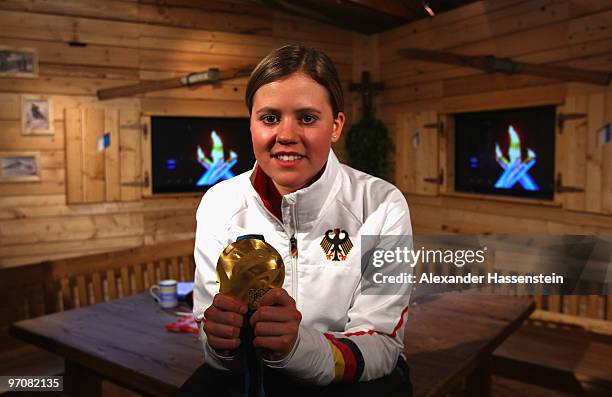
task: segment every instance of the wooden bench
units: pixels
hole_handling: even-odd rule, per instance
[[[43,374],[56,375],[63,372],[63,362],[61,358],[36,347],[16,340],[8,335],[9,325],[16,321],[40,316],[47,313],[45,301],[44,286],[45,269],[39,264],[12,268],[0,269],[0,375],[32,375]]]
[[[193,255],[194,240],[184,240],[149,246],[144,246],[126,250],[47,262],[43,263],[46,273],[45,282],[46,300],[50,306],[50,313],[89,305],[147,291],[153,285],[164,279],[172,278],[178,281],[193,281],[195,266]]]
[[[492,370],[494,374],[532,384],[560,391],[589,396],[610,395],[612,391],[612,324],[609,307],[610,298],[601,296],[545,296],[536,298],[536,302],[539,307],[519,330],[509,337],[494,353]]]
[[[56,312],[82,307],[146,291],[153,285],[164,279],[171,278],[181,281],[192,281],[195,270],[193,255],[194,240],[185,240],[149,246],[145,246],[119,251],[45,262],[12,268],[0,269],[0,375],[56,375],[64,372],[64,359],[8,336],[8,328],[14,322]]]

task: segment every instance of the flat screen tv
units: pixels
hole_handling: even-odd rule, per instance
[[[536,107],[459,114],[455,115],[455,191],[497,195],[501,195],[550,200],[554,197],[555,106]]]
[[[230,178],[252,168],[255,161],[253,151],[248,118],[218,118],[153,116],[151,120],[152,160],[152,188],[154,193],[202,192],[219,182]]]

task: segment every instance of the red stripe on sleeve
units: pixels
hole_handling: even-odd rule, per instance
[[[343,379],[345,381],[353,381],[355,376],[356,368],[356,360],[350,348],[343,343],[337,340],[333,335],[325,333],[325,337],[333,343],[341,352],[345,362],[345,367]]]
[[[397,334],[397,332],[404,323],[404,316],[408,310],[408,305],[402,311],[398,322],[392,332],[393,333],[385,333],[373,330],[368,330],[360,331],[345,333],[344,335],[348,337],[353,336],[367,335],[378,334],[385,335],[394,338]]]

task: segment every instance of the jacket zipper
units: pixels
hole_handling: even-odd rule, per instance
[[[291,269],[292,267],[292,295],[297,304],[297,262],[298,258],[297,239],[295,236],[297,232],[297,220],[295,208],[297,204],[293,204],[291,207],[291,222],[293,230],[289,241],[290,252],[292,260]],[[259,203],[263,210],[269,214],[271,218],[275,219],[281,226],[287,235],[289,235],[282,222],[283,221],[278,220],[275,215],[268,210],[263,203]]]
[[[292,235],[290,238],[290,246],[292,261],[292,295],[297,304],[298,297],[297,272],[298,250],[298,244],[296,235],[297,233],[297,226],[296,205],[298,204],[294,204],[291,206],[292,228]]]

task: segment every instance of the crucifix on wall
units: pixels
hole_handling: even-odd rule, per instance
[[[379,92],[384,90],[384,82],[374,82],[370,81],[370,73],[367,71],[362,71],[362,81],[359,83],[350,83],[350,91],[355,91],[361,93],[362,97],[362,106],[363,116],[372,113],[372,105],[373,97]]]

